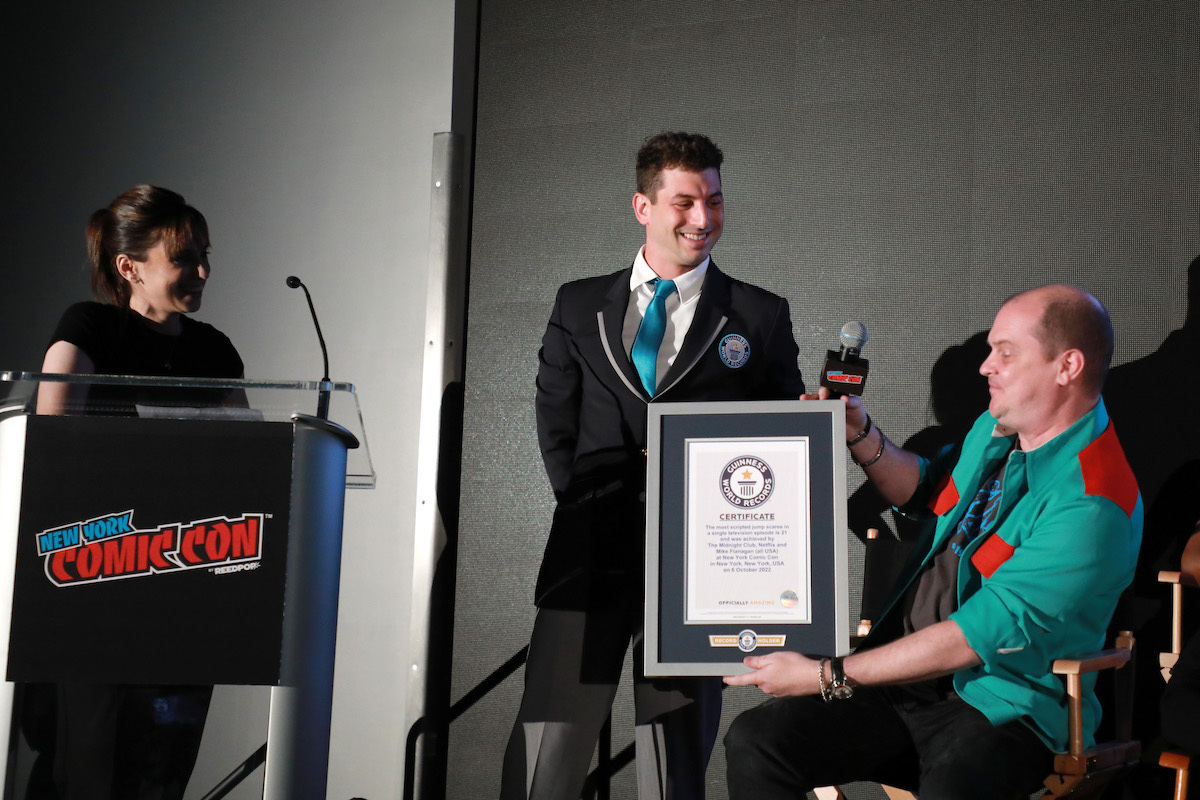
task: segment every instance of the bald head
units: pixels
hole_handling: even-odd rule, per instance
[[[1040,321],[1034,333],[1041,344],[1046,358],[1051,359],[1069,349],[1077,349],[1083,354],[1085,366],[1081,378],[1083,387],[1099,396],[1109,367],[1114,349],[1114,336],[1110,317],[1105,307],[1093,295],[1078,287],[1059,283],[1015,295],[1009,302],[1036,302],[1042,309]]]

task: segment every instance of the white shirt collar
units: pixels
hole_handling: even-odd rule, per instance
[[[707,258],[700,264],[674,280],[680,303],[684,304],[700,295],[707,269],[711,261],[711,256]],[[634,291],[641,285],[659,277],[648,264],[644,257],[644,245],[639,250],[634,262],[630,280],[630,291]]]

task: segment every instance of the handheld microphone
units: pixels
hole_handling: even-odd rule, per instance
[[[330,386],[328,353],[311,296],[308,289],[302,281],[296,276],[287,276],[286,283],[289,288],[300,288],[304,291],[308,304],[321,349],[323,358],[324,373],[321,381],[324,387],[319,391],[318,400],[317,417],[324,420],[328,420],[328,414],[330,398]]]
[[[869,370],[869,361],[860,356],[862,348],[868,340],[867,328],[863,322],[852,321],[845,324],[842,328],[839,336],[840,350],[828,350],[821,376],[821,385],[829,389],[831,396],[838,397],[845,395],[862,395]]]

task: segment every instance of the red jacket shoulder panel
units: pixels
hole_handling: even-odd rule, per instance
[[[1111,421],[1102,435],[1081,451],[1078,457],[1086,495],[1106,497],[1117,504],[1127,515],[1132,515],[1136,505],[1139,491],[1135,477],[1128,463]]]

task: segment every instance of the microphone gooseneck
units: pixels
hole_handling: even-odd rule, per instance
[[[317,417],[321,419],[328,419],[328,411],[330,395],[328,387],[330,383],[328,353],[311,295],[306,285],[297,276],[287,276],[286,283],[289,288],[299,288],[303,290],[307,301],[322,353],[324,370],[323,376],[321,380],[325,387],[319,392],[318,401]]]

